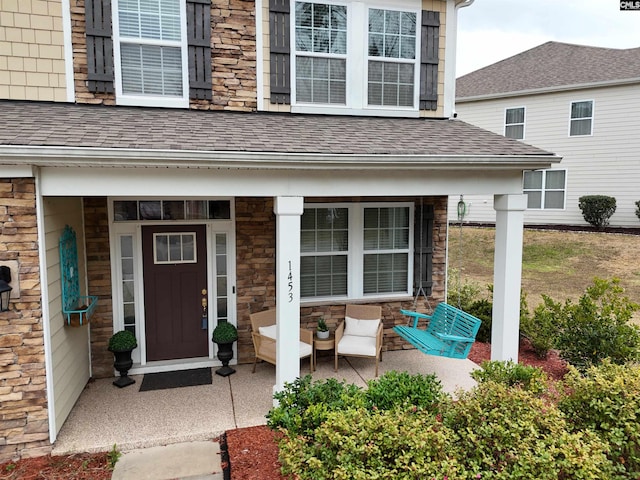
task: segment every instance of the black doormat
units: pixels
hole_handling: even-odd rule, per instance
[[[175,388],[191,386],[206,385],[212,383],[212,373],[211,368],[199,368],[197,369],[145,374],[142,381],[139,391],[148,391]]]

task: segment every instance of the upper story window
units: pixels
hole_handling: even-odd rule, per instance
[[[523,193],[528,194],[528,201],[527,208],[532,209],[565,209],[566,179],[566,171],[557,169],[550,169],[546,170],[524,171],[524,188]]]
[[[505,137],[521,140],[524,139],[525,117],[525,107],[519,107],[517,108],[507,108],[505,114],[505,122],[504,133]]]
[[[587,101],[571,102],[570,123],[570,127],[569,136],[575,136],[592,135],[594,102],[591,100]]]
[[[187,45],[185,14],[185,2],[178,0],[114,0],[114,49],[116,94],[118,103],[134,105],[188,106],[188,90]]]
[[[87,0],[84,2],[87,64],[87,88],[91,93],[115,95],[116,103],[130,105],[186,108],[189,104],[189,99],[212,100],[211,65],[211,12],[211,3],[205,0]]]
[[[341,107],[349,111],[369,109],[395,111],[418,111],[420,96],[419,86],[420,62],[417,55],[421,43],[417,25],[421,15],[419,9],[388,8],[356,2],[338,4],[307,1],[295,1],[294,31],[292,43],[294,50],[293,106],[309,112],[321,111],[323,107]]]

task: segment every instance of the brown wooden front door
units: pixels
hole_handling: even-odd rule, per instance
[[[201,357],[208,357],[209,347],[207,324],[203,320],[203,312],[202,299],[206,298],[207,284],[207,268],[206,231],[204,225],[194,225],[166,226],[142,226],[144,282],[144,296],[146,337],[146,357],[148,361]]]

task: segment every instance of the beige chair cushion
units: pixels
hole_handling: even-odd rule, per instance
[[[267,326],[263,326],[258,328],[260,335],[275,340],[276,338],[276,325],[271,325]],[[300,352],[300,358],[302,358],[311,355],[313,351],[312,349],[312,345],[306,343],[301,341],[299,346]]]
[[[369,356],[376,357],[376,336],[344,335],[340,341],[337,348],[337,353],[340,354],[364,356]],[[378,322],[373,322],[369,321],[369,323],[376,323]]]
[[[365,320],[357,319],[346,316],[345,319],[345,326],[344,335],[348,336],[371,337],[375,338],[380,320]]]

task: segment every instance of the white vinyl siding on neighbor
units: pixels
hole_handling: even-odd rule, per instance
[[[186,3],[182,0],[113,0],[113,30],[116,96],[118,104],[145,106],[188,107],[188,74],[186,20]]]
[[[518,107],[516,108],[507,108],[505,112],[505,117],[504,136],[515,139],[522,140],[525,136],[525,107]]]
[[[349,204],[309,204],[305,206],[301,221],[301,297],[305,300],[333,299],[337,298],[350,299],[409,294],[411,290],[413,221],[413,203]]]
[[[47,284],[49,304],[49,317],[52,355],[53,397],[56,433],[59,431],[86,385],[90,376],[89,326],[73,327],[67,326],[62,314],[62,295],[59,247],[59,240],[66,224],[70,225],[76,233],[77,239],[79,282],[81,295],[86,294],[84,242],[82,211],[82,200],[78,198],[49,197],[44,200],[44,211],[45,245],[47,264]]]
[[[418,111],[420,65],[418,55],[420,45],[419,22],[421,15],[419,3],[411,0],[399,4],[385,4],[375,0],[370,0],[367,4],[354,1],[339,3],[315,1],[297,1],[292,3],[292,69],[294,76],[292,83],[292,106],[301,108],[293,111],[326,113],[326,107],[341,108],[346,111],[385,110]]]
[[[572,102],[570,106],[570,115],[569,136],[585,136],[592,135],[593,125],[594,103],[593,100]]]
[[[595,87],[579,94],[597,106],[597,125],[590,136],[569,136],[570,105],[578,99],[575,91],[564,91],[511,98],[464,102],[457,102],[456,107],[458,119],[503,135],[505,110],[516,105],[526,105],[526,142],[562,157],[562,161],[554,168],[567,170],[565,202],[565,209],[537,210],[529,209],[525,211],[525,224],[587,225],[578,206],[578,197],[595,193],[616,197],[617,209],[611,219],[611,226],[640,227],[640,221],[635,214],[635,201],[639,200],[640,171],[638,166],[640,159],[640,115],[640,83],[609,87]],[[461,191],[466,202],[471,203],[468,222],[494,222],[493,197],[476,195]],[[452,196],[449,203],[449,220],[456,221],[455,207],[460,196]]]

